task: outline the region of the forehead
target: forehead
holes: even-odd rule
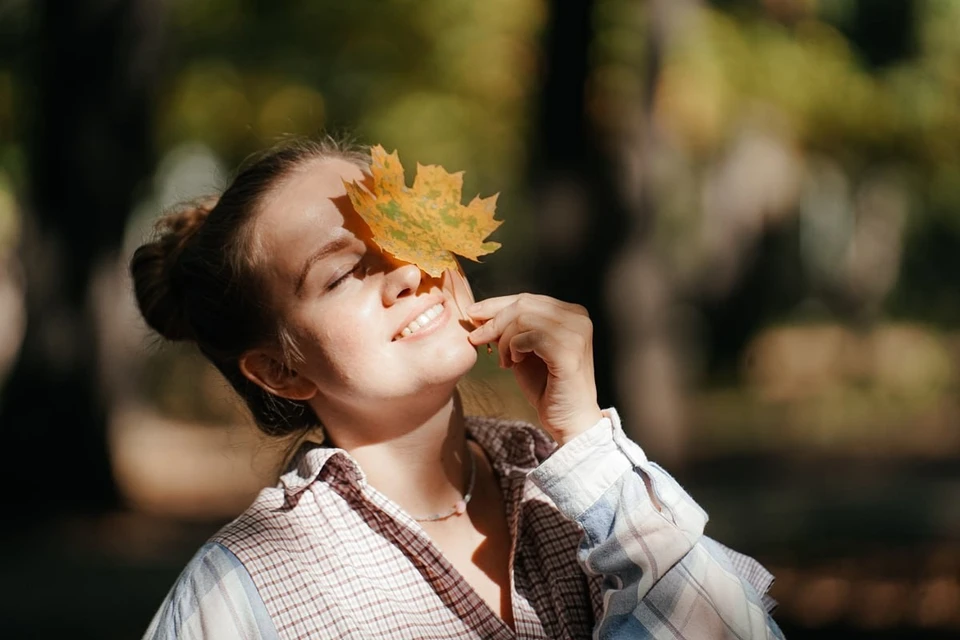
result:
[[[295,170],[267,195],[262,204],[254,226],[254,233],[265,262],[270,270],[286,275],[296,272],[301,262],[318,246],[317,242],[324,242],[348,232],[344,229],[344,214],[351,210],[342,181],[363,180],[364,174],[359,166],[345,160],[332,158],[312,161]]]

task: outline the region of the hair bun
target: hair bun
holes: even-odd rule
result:
[[[202,227],[208,215],[217,203],[215,199],[207,199],[188,204],[160,218],[155,227],[158,237],[153,241],[142,245],[135,251],[130,264],[136,299],[141,312],[148,325],[165,338],[174,341],[195,339],[183,295],[181,258],[190,241]]]

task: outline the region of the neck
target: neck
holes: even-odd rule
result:
[[[469,467],[463,413],[458,392],[453,392],[443,404],[428,412],[407,413],[395,410],[381,414],[391,416],[387,419],[366,418],[363,425],[338,421],[325,426],[330,442],[350,453],[363,470],[369,484],[398,504],[409,513],[417,517],[449,510],[462,496]],[[421,410],[425,404],[421,401],[417,405]],[[371,426],[377,428],[371,434]]]

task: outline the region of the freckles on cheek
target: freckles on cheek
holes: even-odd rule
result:
[[[377,333],[372,322],[373,312],[362,307],[347,307],[345,304],[343,309],[327,315],[321,330],[322,335],[321,340],[329,361],[335,369],[356,371],[357,366],[368,360],[371,349],[376,349],[382,336]]]

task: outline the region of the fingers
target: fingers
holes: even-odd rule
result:
[[[508,342],[507,352],[512,363],[522,362],[529,353],[533,353],[545,363],[549,372],[555,375],[576,371],[580,367],[584,354],[579,335],[566,330],[559,330],[551,332],[533,330],[519,332],[513,335]]]
[[[482,325],[470,334],[471,344],[478,345],[497,340],[503,333],[508,325],[519,317],[531,317],[540,316],[549,318],[559,324],[577,332],[592,332],[592,324],[584,307],[561,302],[549,297],[526,294],[489,298],[466,309],[472,318]]]
[[[545,361],[550,369],[560,371],[577,364],[592,348],[592,324],[587,315],[581,315],[575,305],[562,305],[546,297],[534,297],[530,299],[514,296],[496,299],[491,308],[499,307],[499,311],[480,327],[469,334],[469,339],[474,346],[497,341],[501,367],[510,368],[515,362],[521,362],[531,351]]]
[[[527,353],[534,352],[549,364],[564,365],[563,359],[559,354],[560,350],[576,349],[579,341],[576,333],[550,317],[529,314],[518,316],[505,327],[498,340],[498,350],[501,366],[507,368],[523,360]],[[526,337],[518,340],[521,335]]]
[[[588,313],[585,308],[580,305],[564,302],[548,296],[525,293],[489,298],[476,303],[466,309],[471,317],[481,323],[492,318],[508,306],[515,304],[528,308],[550,306],[577,315],[587,317]]]

